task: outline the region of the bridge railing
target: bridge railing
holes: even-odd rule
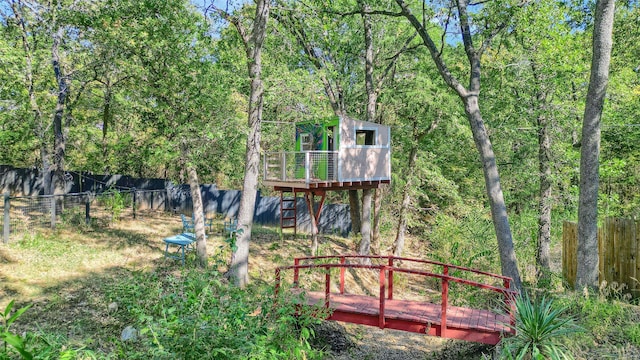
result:
[[[292,269],[294,274],[293,287],[299,287],[300,269],[325,269],[325,279],[324,290],[325,296],[324,307],[329,309],[331,293],[331,269],[336,268],[340,270],[339,287],[339,294],[345,294],[345,270],[350,269],[370,269],[379,271],[379,327],[384,329],[385,325],[384,309],[386,300],[393,300],[393,286],[394,272],[411,274],[439,279],[441,283],[441,336],[445,336],[447,325],[447,313],[449,298],[449,284],[453,282],[487,290],[503,295],[506,310],[509,314],[511,329],[515,329],[515,297],[517,293],[511,286],[512,279],[505,276],[459,266],[434,261],[401,257],[373,255],[369,256],[353,255],[338,255],[334,256],[303,257],[294,259],[294,265],[277,268],[275,272],[277,294],[281,285],[281,272]],[[481,275],[503,281],[503,287],[488,284],[449,275],[449,269],[454,269]],[[440,274],[428,271],[398,267],[393,264],[399,261],[436,265],[442,267],[442,273]],[[387,265],[374,265],[355,263],[347,263],[347,259],[372,260],[370,259],[387,260]],[[309,264],[300,264],[304,261],[314,261]],[[337,262],[326,262],[332,260]]]

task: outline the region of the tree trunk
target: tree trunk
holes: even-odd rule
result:
[[[403,251],[405,240],[405,235],[407,227],[407,212],[411,201],[410,192],[413,182],[413,177],[409,175],[403,189],[403,198],[399,212],[397,232],[392,251],[394,256],[401,256]],[[417,155],[417,151],[418,143],[413,143],[409,156],[407,170],[408,175],[412,173],[415,166],[415,162]]]
[[[64,163],[66,143],[63,131],[63,121],[66,101],[69,90],[69,86],[67,82],[67,77],[63,72],[59,54],[62,37],[64,33],[64,29],[60,28],[53,34],[52,55],[52,62],[55,78],[58,86],[57,90],[57,99],[53,118],[54,140],[53,164],[54,172],[53,180],[54,194],[63,193],[65,189],[64,178]]]
[[[312,239],[311,250],[311,256],[316,256],[318,252],[318,226],[315,215],[315,195],[309,192],[305,192],[305,200],[307,204],[308,210],[310,216],[311,228],[311,235]]]
[[[578,241],[577,270],[575,288],[579,289],[586,286],[591,287],[598,287],[599,260],[597,230],[598,211],[597,207],[599,179],[600,123],[607,87],[612,45],[612,34],[615,5],[615,0],[597,0],[593,38],[593,49],[591,73],[583,121],[580,172],[579,204],[578,213]]]
[[[480,112],[479,101],[481,74],[481,51],[491,40],[490,36],[479,50],[474,46],[467,0],[459,0],[454,2],[457,10],[462,40],[469,64],[469,85],[466,89],[449,69],[445,63],[440,49],[433,40],[422,22],[415,17],[404,0],[395,0],[402,10],[402,15],[406,17],[419,34],[441,76],[445,83],[457,93],[464,105],[466,114],[473,134],[474,142],[479,153],[484,175],[486,188],[499,250],[501,262],[502,274],[512,278],[514,288],[520,290],[522,286],[507,213],[494,152]]]
[[[377,94],[374,82],[373,74],[374,66],[374,57],[371,19],[368,13],[371,10],[369,5],[364,3],[363,1],[359,1],[362,12],[361,14],[363,22],[365,49],[365,87],[367,95],[366,114],[365,120],[371,122],[375,121],[377,98]],[[371,251],[371,217],[372,195],[373,191],[370,189],[362,189],[362,208],[361,235],[362,237],[359,249],[359,255],[370,255]]]
[[[545,85],[541,80],[539,75],[538,66],[535,60],[530,60],[531,68],[536,90],[532,107],[537,107],[540,113],[537,117],[539,174],[538,227],[536,254],[536,274],[539,284],[547,284],[550,280],[550,252],[551,230],[551,197],[552,191],[551,168],[551,139],[548,119],[544,113],[546,106],[547,95],[544,90]]]
[[[318,71],[317,73],[322,83],[332,109],[336,116],[341,117],[346,115],[346,111],[341,87],[336,80],[334,85],[327,76],[324,70],[328,69],[326,62],[327,58],[319,55],[321,52],[316,51],[313,44],[309,41],[309,37],[306,33],[302,24],[302,20],[296,17],[294,13],[288,11],[285,17],[276,13],[272,14],[274,18],[285,26],[296,39],[298,43],[311,63]]]
[[[361,213],[360,209],[361,209],[358,192],[357,190],[348,190],[350,209],[351,225],[352,233],[356,234],[360,233],[361,229]]]
[[[29,30],[24,20],[23,11],[24,5],[20,2],[11,2],[10,5],[16,21],[19,26],[20,30],[22,45],[25,55],[25,85],[28,91],[30,108],[33,115],[33,119],[35,126],[34,132],[38,139],[40,144],[40,158],[42,166],[41,171],[42,186],[44,194],[52,194],[50,169],[51,171],[49,150],[46,135],[46,126],[43,122],[42,114],[37,100],[33,75],[33,61],[31,45],[29,42]]]
[[[196,253],[199,266],[204,268],[208,267],[207,245],[204,220],[204,211],[201,191],[196,168],[187,159],[186,164],[193,205],[193,209],[194,229],[196,237]]]
[[[550,274],[550,256],[551,222],[551,198],[552,190],[550,157],[551,151],[551,142],[549,133],[548,122],[545,116],[538,116],[538,122],[539,152],[538,156],[539,160],[539,182],[539,202],[538,207],[539,211],[538,228],[537,254],[536,258],[537,272],[537,277],[539,281],[548,281]]]
[[[109,168],[110,166],[108,156],[108,146],[107,139],[109,127],[111,125],[112,113],[111,109],[112,95],[112,91],[109,82],[108,78],[106,84],[105,82],[105,87],[103,99],[103,114],[102,118],[103,122],[102,135],[102,152],[104,168],[105,172],[109,173]]]
[[[383,198],[387,190],[387,186],[381,184],[380,187],[374,190],[373,199],[373,211],[372,234],[372,250],[374,253],[381,254],[382,250],[381,249],[380,230],[382,218],[381,213]]]
[[[246,48],[249,78],[251,79],[248,118],[249,132],[247,141],[243,187],[238,217],[238,226],[239,232],[236,244],[237,245],[230,271],[235,283],[240,287],[245,287],[249,281],[248,271],[249,249],[257,191],[260,160],[260,150],[261,128],[263,105],[263,95],[264,91],[261,76],[261,53],[266,31],[267,22],[269,15],[269,0],[257,0],[256,9],[251,38],[243,37]],[[246,34],[240,23],[236,22],[236,26],[241,34]]]
[[[362,12],[361,14],[363,22],[365,51],[365,86],[367,97],[366,112],[366,116],[365,120],[371,122],[375,120],[377,100],[377,93],[373,75],[374,67],[374,56],[373,43],[372,28],[370,16],[368,13],[371,9],[368,4],[364,4],[362,0],[359,1]]]
[[[495,157],[489,137],[479,110],[478,97],[472,95],[464,99],[465,107],[465,111],[469,119],[475,144],[480,155],[485,181],[486,190],[490,205],[493,222],[497,238],[501,262],[501,268],[502,274],[513,279],[513,284],[516,289],[521,289],[521,281],[518,269],[514,246],[512,236],[508,219],[506,206],[501,186],[500,179]]]
[[[361,240],[358,253],[361,255],[370,255],[371,239],[371,217],[372,189],[363,189],[362,210],[361,238]],[[370,263],[370,260],[363,260],[363,263]]]

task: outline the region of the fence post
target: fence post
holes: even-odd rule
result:
[[[10,211],[10,195],[7,191],[4,195],[4,213],[3,234],[3,241],[6,245],[9,241],[10,227],[9,209]]]
[[[90,223],[90,197],[89,193],[86,194],[85,207],[85,221],[86,225],[89,225]]]
[[[51,223],[51,225],[50,223],[52,229],[55,229],[56,225],[56,197],[55,195],[51,195],[51,202],[50,206],[51,210],[50,209],[51,216],[51,220],[50,218]]]
[[[135,186],[132,190],[133,194],[133,218],[136,219],[136,207],[137,195]]]
[[[305,183],[309,184],[308,183],[310,182],[311,174],[311,168],[310,170],[311,162],[311,156],[310,152],[305,152]],[[313,216],[313,215],[314,214],[310,215]]]
[[[286,153],[282,152],[283,153],[280,153],[281,174],[281,179],[282,181],[286,181],[286,175],[287,177],[286,168]],[[265,163],[266,165],[266,160]]]

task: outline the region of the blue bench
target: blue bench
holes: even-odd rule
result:
[[[235,216],[234,218],[228,219],[228,221],[225,221],[223,226],[224,232],[224,234],[229,233],[229,236],[231,236],[238,231],[238,220]]]
[[[184,214],[181,214],[181,218],[183,226],[183,229],[184,233],[190,233],[190,231],[196,232],[195,231],[195,227],[194,222],[193,220],[189,220]]]
[[[185,250],[191,250],[192,245],[196,240],[195,234],[191,233],[181,233],[183,234],[176,235],[169,237],[163,239],[166,245],[165,252],[165,258],[168,257],[178,260],[181,260],[183,265],[185,264]],[[169,245],[174,245],[179,247],[177,250],[178,255],[173,255],[169,253]]]

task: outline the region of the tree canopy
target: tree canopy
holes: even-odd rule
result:
[[[392,127],[392,183],[380,208],[381,253],[396,247],[400,228],[452,259],[468,253],[478,266],[516,276],[530,265],[544,272],[549,256],[544,249],[558,239],[560,220],[577,220],[582,118],[587,97],[595,7],[595,2],[496,2],[341,1],[271,1],[271,19],[266,26],[261,58],[264,87],[260,148],[270,150],[291,148],[294,121],[323,118],[339,113],[366,120],[371,96],[375,92],[375,119]],[[246,44],[250,32],[240,33],[236,25],[214,14],[212,8],[184,0],[148,0],[72,1],[4,0],[0,4],[0,163],[41,169],[55,186],[55,173],[67,170],[117,173],[187,182],[186,164],[197,170],[199,181],[230,189],[243,187],[247,136],[252,132],[248,120],[252,90]],[[633,0],[616,8],[609,88],[603,107],[598,216],[637,216],[640,189],[639,104],[640,88],[640,8]],[[255,3],[245,3],[224,9],[248,30],[255,25]],[[333,194],[333,201],[347,201],[346,194]],[[367,39],[373,44],[368,54]]]

